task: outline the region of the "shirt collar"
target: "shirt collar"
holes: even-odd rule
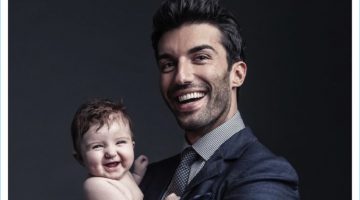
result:
[[[245,126],[240,114],[238,110],[233,117],[232,117],[227,121],[213,130],[206,134],[202,137],[195,143],[192,146],[197,153],[206,161],[210,158],[219,147],[227,140],[236,133],[245,128]],[[185,148],[191,145],[186,144]]]

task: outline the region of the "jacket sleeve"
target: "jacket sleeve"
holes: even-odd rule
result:
[[[290,182],[283,182],[278,180],[264,179],[260,179],[258,180],[254,180],[245,182],[240,180],[234,180],[233,182],[229,183],[228,188],[225,192],[223,199],[228,200],[265,200],[263,199],[270,200],[298,200],[300,199],[298,190],[297,185],[295,185]]]

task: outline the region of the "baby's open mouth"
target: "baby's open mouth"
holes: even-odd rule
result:
[[[118,166],[120,163],[121,162],[109,162],[111,163],[106,163],[105,166],[110,168]]]

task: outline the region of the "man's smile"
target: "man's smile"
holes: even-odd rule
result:
[[[176,92],[172,99],[173,99],[173,108],[175,112],[180,113],[184,113],[182,114],[188,113],[188,114],[200,109],[205,103],[206,105],[205,97],[206,97],[208,93],[207,91],[202,89],[203,90],[195,89],[197,90],[191,89],[192,90],[186,89],[184,90],[180,90]]]
[[[205,93],[203,92],[189,92],[191,93],[187,93],[179,96],[177,98],[178,103],[184,104],[190,102],[198,100],[204,97],[205,95]]]

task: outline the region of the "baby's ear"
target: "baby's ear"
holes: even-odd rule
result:
[[[135,141],[131,142],[133,143],[133,147],[135,147]]]
[[[81,157],[78,153],[74,152],[73,153],[73,157],[78,161],[80,165],[84,166],[84,165],[83,161]]]

